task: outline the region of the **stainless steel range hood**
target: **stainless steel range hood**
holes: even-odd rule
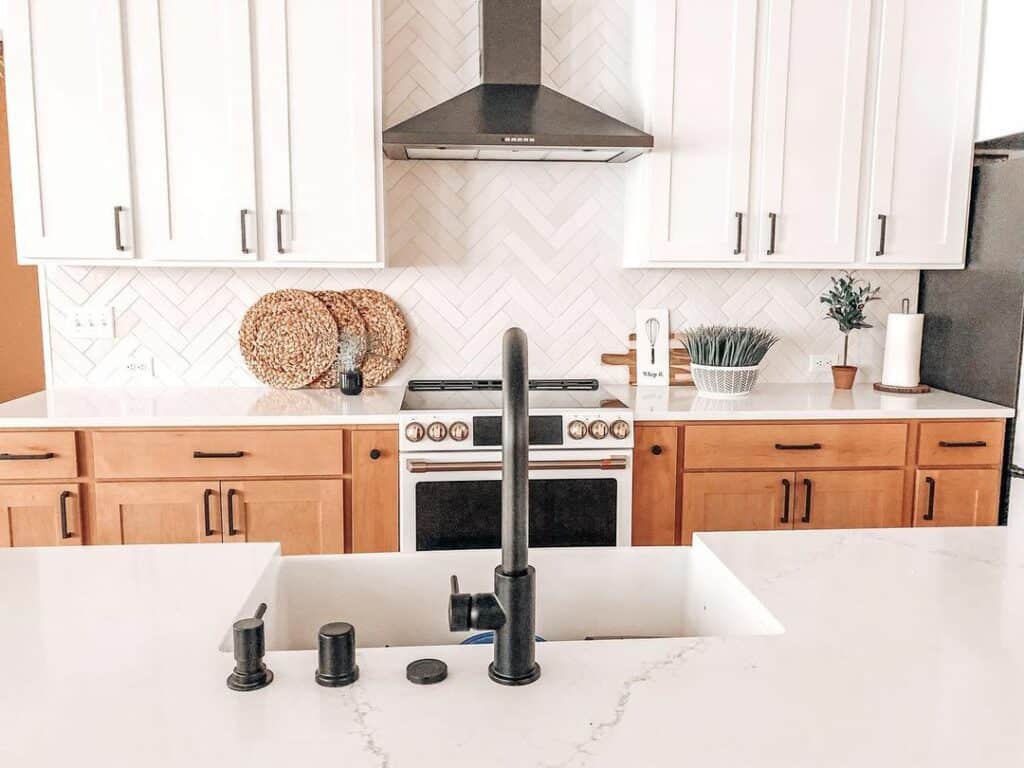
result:
[[[651,150],[654,137],[638,129],[541,85],[541,0],[480,0],[482,84],[382,132],[384,153],[395,160],[425,159],[625,162]]]

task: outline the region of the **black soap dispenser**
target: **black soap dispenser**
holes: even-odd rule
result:
[[[273,681],[273,673],[263,662],[265,651],[265,634],[263,617],[268,606],[262,602],[258,607],[254,617],[241,619],[233,624],[233,654],[235,661],[235,667],[227,679],[227,685],[231,690],[243,692],[257,690],[267,686]]]

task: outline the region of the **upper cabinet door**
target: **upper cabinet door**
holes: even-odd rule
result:
[[[855,257],[871,11],[871,0],[768,0],[765,61],[764,122],[758,261],[803,264],[853,263]]]
[[[261,226],[265,260],[277,262],[307,262],[373,264],[382,262],[378,240],[378,196],[381,153],[377,117],[377,4],[372,0],[254,0],[257,48],[256,73],[260,131],[259,148],[262,190]]]
[[[148,261],[181,262],[225,262],[255,260],[258,256],[258,233],[256,203],[250,12],[248,0],[172,0],[126,0],[129,60],[132,79],[133,148],[139,201],[138,220],[139,248]]]
[[[651,259],[655,261],[710,262],[743,262],[748,255],[750,172],[758,1],[754,0],[659,0],[654,34],[656,54],[651,115],[656,147],[651,158],[652,209]]]
[[[91,0],[87,2],[46,2],[42,0],[10,0],[4,33],[12,175],[18,256],[23,262],[41,259],[88,260],[130,259],[133,255],[131,228],[132,201],[126,111],[121,8],[119,0]]]
[[[978,69],[980,54],[983,0],[885,0],[882,4],[880,51],[870,203],[868,215],[867,261],[875,264],[942,265],[963,265],[971,181]]]

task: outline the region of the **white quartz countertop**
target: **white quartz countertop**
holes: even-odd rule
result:
[[[489,646],[360,649],[360,681],[345,689],[322,689],[313,683],[314,651],[269,652],[266,660],[277,676],[269,688],[246,694],[231,693],[223,684],[232,660],[217,648],[236,613],[277,553],[275,545],[53,548],[0,550],[0,650],[4,671],[0,694],[0,765],[24,767],[66,765],[214,767],[332,765],[407,768],[475,766],[699,766],[709,768],[748,766],[1020,767],[1024,762],[1024,529],[977,528],[783,532],[700,535],[695,545],[741,581],[784,628],[781,634],[651,640],[544,643],[536,649],[544,673],[537,683],[521,688],[501,688],[486,677]],[[449,679],[438,686],[416,687],[404,680],[405,664],[421,656],[441,657],[449,664]],[[538,572],[538,590],[558,588]]]
[[[255,387],[227,387],[155,389],[139,388],[60,388],[47,390],[0,404],[0,428],[87,428],[281,426],[328,426],[354,424],[396,424],[405,387],[368,388],[361,396],[345,396],[336,390],[277,390]],[[875,392],[870,385],[858,385],[851,391],[837,392],[828,384],[767,384],[759,384],[751,395],[736,399],[713,399],[699,396],[692,388],[636,388],[614,385],[609,391],[633,409],[637,421],[694,421],[789,420],[1009,418],[1015,413],[1012,409],[942,391],[921,395],[888,395]]]

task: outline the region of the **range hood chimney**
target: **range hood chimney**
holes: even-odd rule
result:
[[[435,159],[454,160],[505,160],[626,162],[652,149],[653,136],[540,84],[541,76],[541,0],[480,0],[481,71],[482,84],[382,132],[384,155],[395,160]]]

